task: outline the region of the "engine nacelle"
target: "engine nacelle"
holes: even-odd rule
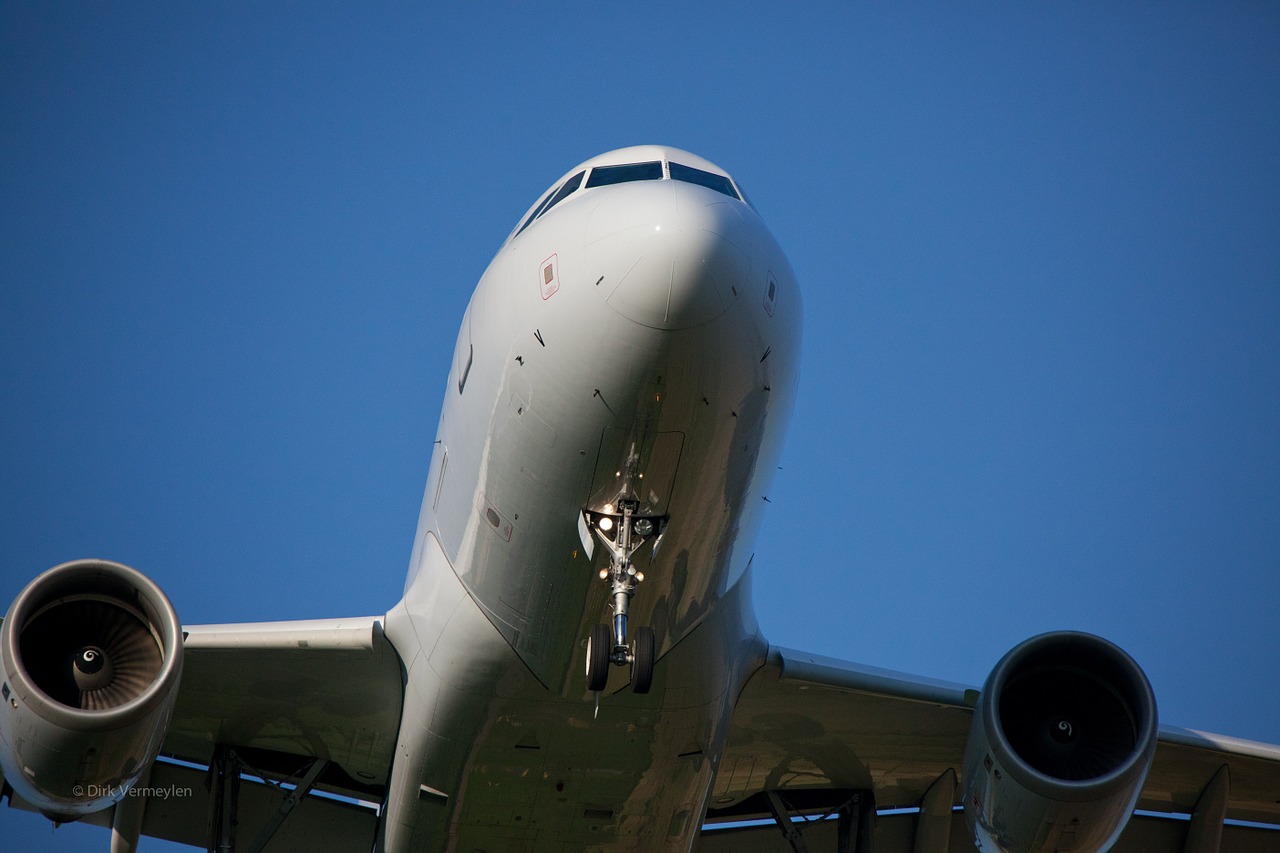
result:
[[[964,803],[967,822],[979,849],[991,853],[1036,853],[1052,851],[1091,853],[1109,848],[1128,822],[1154,757],[1158,727],[1154,695],[1145,674],[1125,652],[1106,640],[1088,634],[1064,632],[1040,635],[1018,645],[1001,659],[986,681],[975,711],[965,754]]]
[[[34,579],[11,604],[0,631],[0,699],[0,767],[13,789],[51,818],[66,821],[108,807],[125,795],[158,754],[176,700],[182,662],[182,629],[170,601],[154,583],[128,566],[102,560],[81,560],[57,566]]]

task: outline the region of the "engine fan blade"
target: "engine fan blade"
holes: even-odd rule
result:
[[[1115,769],[1131,755],[1137,743],[1136,724],[1128,707],[1109,686],[1089,673],[1069,666],[1047,666],[1032,670],[1010,681],[1000,703],[1001,720],[1011,747],[1032,767],[1054,778],[1076,781],[1097,778]]]
[[[105,710],[124,704],[142,693],[159,674],[162,664],[160,648],[149,627],[133,612],[112,602],[95,598],[63,600],[37,614],[23,629],[20,638],[23,660],[29,674],[38,687],[59,703],[87,710]]]

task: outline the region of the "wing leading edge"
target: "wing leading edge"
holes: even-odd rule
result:
[[[748,681],[735,708],[728,741],[714,785],[700,851],[730,850],[744,835],[790,850],[784,835],[771,825],[715,831],[716,824],[774,817],[779,802],[795,815],[831,815],[861,794],[870,793],[880,814],[876,824],[876,849],[884,853],[941,849],[965,849],[971,844],[960,810],[960,786],[953,781],[960,774],[978,690],[772,646],[765,664]],[[1222,832],[1223,849],[1244,851],[1272,849],[1280,839],[1280,747],[1168,727],[1160,729],[1155,759],[1142,790],[1138,809],[1181,817],[1175,821],[1148,814],[1130,821],[1115,850],[1182,850],[1188,832],[1205,825]],[[937,846],[921,848],[914,839],[921,829],[917,811],[931,790],[953,791],[949,827],[935,834]],[[835,820],[811,824],[805,835],[833,834]],[[1269,824],[1264,828],[1222,824],[1222,820]],[[884,814],[889,810],[911,810],[906,814]]]

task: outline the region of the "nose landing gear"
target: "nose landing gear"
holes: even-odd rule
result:
[[[630,682],[633,693],[644,694],[651,688],[656,650],[654,630],[647,626],[638,627],[631,643],[627,640],[629,604],[645,574],[636,569],[632,561],[634,554],[656,533],[652,550],[656,552],[667,523],[666,517],[637,516],[638,503],[634,500],[619,499],[617,507],[607,503],[602,512],[584,511],[582,531],[590,530],[610,552],[610,566],[600,571],[600,578],[611,586],[612,625],[598,624],[593,626],[588,639],[586,659],[586,680],[588,690],[598,693],[606,687],[610,665],[630,666]]]

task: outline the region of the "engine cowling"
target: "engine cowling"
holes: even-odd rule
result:
[[[0,762],[5,778],[15,791],[51,818],[66,821],[107,807],[124,796],[158,754],[176,699],[182,664],[182,629],[170,601],[154,583],[132,568],[105,560],[81,560],[60,565],[38,576],[13,601],[0,628],[0,663],[4,682],[0,686]]]
[[[986,681],[975,709],[965,756],[964,803],[967,822],[979,849],[992,853],[1035,853],[1053,851],[1084,853],[1108,849],[1126,825],[1152,763],[1157,742],[1158,724],[1154,695],[1144,672],[1121,648],[1089,633],[1060,632],[1037,636],[1018,645],[1002,658]]]

